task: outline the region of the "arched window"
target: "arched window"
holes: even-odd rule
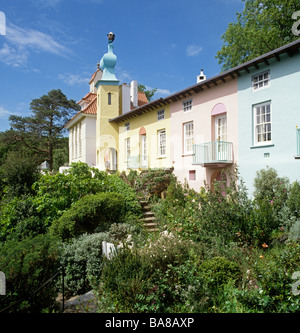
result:
[[[108,96],[108,105],[111,105],[111,95],[112,95],[109,91]]]

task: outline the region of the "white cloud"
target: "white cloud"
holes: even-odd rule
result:
[[[12,113],[4,108],[4,107],[0,105],[0,119],[8,118]]]
[[[187,56],[192,57],[198,55],[203,49],[202,47],[194,44],[187,46],[186,52]]]
[[[65,55],[68,51],[64,46],[55,41],[53,37],[45,33],[35,30],[31,29],[27,29],[21,28],[13,24],[9,24],[7,27],[6,39],[10,42],[16,46],[20,48],[30,49],[36,51],[42,51],[61,55]]]
[[[3,46],[0,50],[0,61],[1,61],[7,65],[15,67],[20,67],[25,63],[26,63],[28,56],[28,52],[24,50],[21,52],[16,48],[12,46],[10,46],[6,43],[5,42]]]
[[[9,23],[6,28],[6,33],[5,38],[6,42],[0,50],[0,61],[8,65],[16,67],[20,67],[25,65],[31,52],[45,52],[54,54],[62,56],[66,56],[69,52],[67,48],[59,43],[51,36],[45,33],[32,29],[25,29],[17,26],[13,24]]]
[[[157,88],[156,94],[163,95],[163,96],[167,96],[171,94],[170,90],[166,89]]]
[[[58,78],[64,82],[65,83],[71,86],[83,84],[88,84],[90,79],[89,77],[75,74],[67,73],[63,74],[59,74]]]
[[[157,95],[159,97],[167,96],[171,94],[170,90],[166,89],[159,88],[155,88],[157,89],[155,93],[154,97],[155,99]],[[147,86],[144,87],[148,90],[153,90],[154,88]]]

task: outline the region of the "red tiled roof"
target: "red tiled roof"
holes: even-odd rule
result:
[[[98,71],[102,71],[99,67],[93,74],[89,82],[89,84],[94,80],[96,75],[98,72]]]
[[[87,93],[77,104],[84,100],[90,103],[83,109],[78,112],[69,120],[65,126],[65,127],[74,119],[79,115],[82,114],[89,114],[96,115],[97,113],[97,94],[93,93]]]
[[[83,114],[97,115],[97,94],[95,93],[88,93],[76,104],[78,104],[83,101],[90,103],[84,108],[85,109],[80,110],[77,114],[73,116],[65,126],[65,127],[74,119],[78,116],[78,115]],[[148,103],[147,97],[146,96],[144,92],[139,91],[138,94],[138,107],[140,107]],[[132,102],[131,105],[131,110],[136,109],[132,106]]]
[[[80,104],[82,101],[89,102],[93,101],[96,96],[96,95],[95,93],[91,93],[91,92],[87,94],[76,104]]]
[[[93,94],[95,95],[91,101],[81,112],[87,114],[92,114],[96,115],[97,113],[97,94]]]

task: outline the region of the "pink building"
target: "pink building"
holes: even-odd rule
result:
[[[198,78],[197,84],[173,95],[167,98],[171,99],[170,108],[171,116],[170,120],[171,144],[171,162],[174,169],[174,173],[180,182],[188,181],[190,187],[198,191],[204,184],[204,180],[210,187],[216,179],[221,180],[221,171],[229,168],[233,169],[238,157],[238,110],[237,87],[237,80],[234,75],[225,72],[210,79],[206,79],[204,75]]]

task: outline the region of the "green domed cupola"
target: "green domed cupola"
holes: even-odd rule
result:
[[[117,61],[117,57],[113,52],[113,42],[115,38],[115,33],[114,35],[111,31],[107,36],[108,36],[108,52],[104,54],[100,62],[100,68],[102,69],[103,73],[101,80],[96,84],[100,85],[118,85],[119,81],[116,77],[114,71]]]

